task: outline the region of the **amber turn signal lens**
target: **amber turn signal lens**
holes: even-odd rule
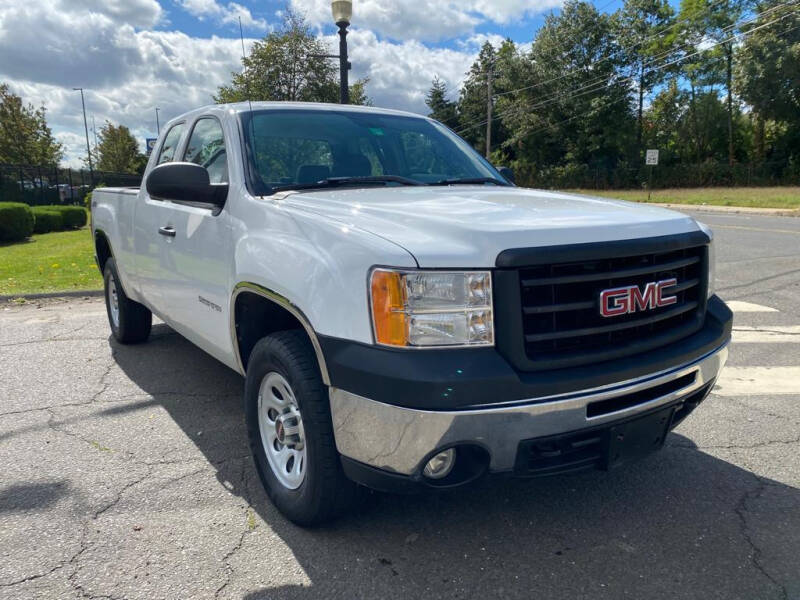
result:
[[[403,288],[401,284],[401,275],[396,272],[376,270],[372,273],[371,289],[373,320],[375,329],[376,341],[381,344],[403,346],[407,345],[406,320],[404,305]]]

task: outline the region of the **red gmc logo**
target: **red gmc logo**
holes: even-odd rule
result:
[[[664,289],[677,285],[677,279],[673,278],[656,282],[650,282],[646,284],[643,291],[636,285],[603,290],[600,294],[600,312],[603,317],[612,317],[671,305],[677,302],[677,296],[664,296]]]

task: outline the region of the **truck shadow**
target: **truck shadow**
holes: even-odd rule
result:
[[[153,340],[144,346],[114,346],[114,359],[128,377],[154,399],[107,410],[118,414],[154,404],[162,406],[214,468],[220,485],[246,500],[291,551],[310,584],[250,589],[241,596],[248,600],[296,598],[471,597],[529,597],[547,594],[567,598],[800,598],[800,490],[763,477],[706,453],[681,434],[671,434],[663,452],[617,471],[532,480],[492,479],[454,492],[408,496],[372,494],[366,506],[354,507],[353,513],[324,528],[304,530],[288,522],[274,509],[261,487],[249,455],[241,401],[243,379],[162,325],[155,327]],[[273,581],[278,566],[261,566]],[[703,418],[703,406],[690,418]],[[272,556],[260,550],[254,556]]]

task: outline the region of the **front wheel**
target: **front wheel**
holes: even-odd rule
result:
[[[334,518],[343,512],[356,500],[357,486],[344,476],[335,443],[326,388],[322,381],[314,352],[303,331],[295,330],[275,333],[262,339],[255,345],[248,362],[245,390],[246,416],[249,440],[259,476],[270,499],[287,518],[300,525],[315,525]]]

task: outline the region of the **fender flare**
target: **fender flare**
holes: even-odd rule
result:
[[[244,292],[256,294],[276,304],[294,316],[303,327],[311,342],[315,353],[323,382],[326,386],[330,386],[330,380],[325,358],[318,340],[316,333],[305,314],[287,298],[263,286],[250,282],[240,282],[234,288],[230,302],[230,329],[237,368],[242,375],[246,373],[240,353],[238,339],[236,332],[236,316],[235,303],[238,296]]]

